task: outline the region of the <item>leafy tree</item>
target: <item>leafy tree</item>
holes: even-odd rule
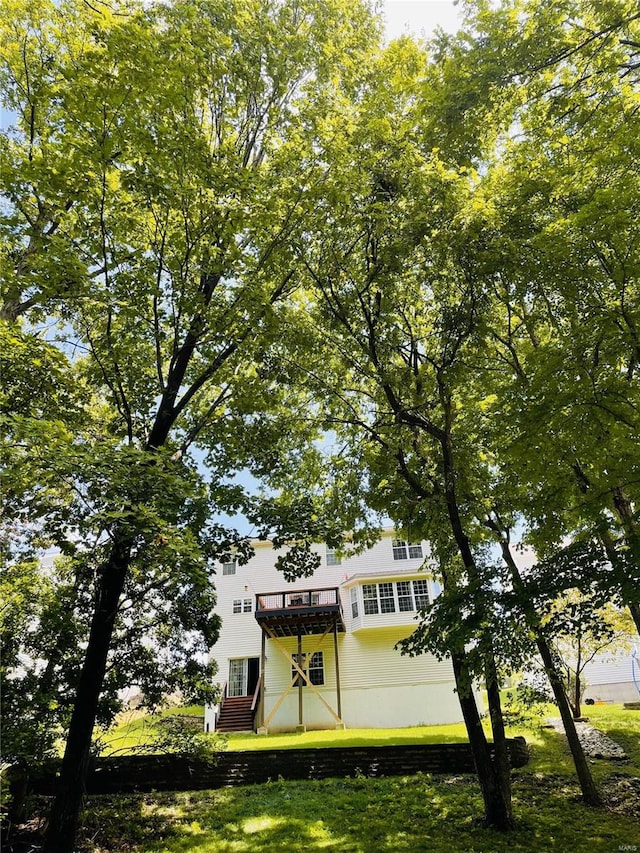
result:
[[[566,575],[558,571],[555,564],[545,583],[536,583],[529,575],[522,572],[511,548],[511,528],[495,509],[484,517],[484,525],[492,531],[501,551],[503,562],[508,572],[508,581],[504,595],[507,599],[506,609],[510,616],[509,623],[516,622],[520,616],[524,618],[524,624],[532,636],[554,699],[559,710],[580,785],[583,799],[588,804],[598,806],[602,804],[602,799],[594,780],[575,726],[570,704],[562,675],[562,661],[555,647],[552,629],[545,625],[545,604],[558,590],[566,588],[567,582]],[[574,564],[571,565],[571,574],[575,579]]]
[[[358,149],[364,171],[332,186],[331,209],[322,208],[323,223],[313,240],[301,247],[311,277],[321,295],[318,324],[332,341],[329,346],[314,338],[323,365],[307,358],[305,374],[337,409],[326,424],[346,440],[334,472],[336,483],[348,460],[366,471],[361,485],[370,505],[432,540],[446,576],[457,548],[465,569],[452,591],[452,604],[439,624],[450,637],[466,591],[474,595],[479,608],[470,607],[467,624],[490,623],[489,591],[500,576],[480,572],[483,526],[502,548],[511,583],[516,586],[570,730],[571,716],[558,675],[557,663],[542,629],[540,614],[526,604],[526,590],[504,537],[535,499],[542,512],[555,468],[540,450],[540,422],[527,407],[531,394],[519,355],[538,348],[535,307],[557,304],[553,287],[545,287],[545,276],[562,288],[566,266],[550,258],[544,263],[519,251],[531,233],[505,228],[493,196],[500,200],[505,172],[501,152],[518,146],[528,154],[512,177],[518,190],[528,186],[531,159],[539,152],[555,151],[554,127],[546,111],[549,103],[540,97],[553,73],[562,74],[564,94],[578,84],[586,47],[578,38],[581,24],[578,19],[566,28],[576,51],[548,55],[539,68],[530,69],[526,86],[515,80],[514,61],[523,57],[522,37],[501,74],[513,73],[515,116],[532,135],[512,141],[505,137],[487,158],[482,177],[465,163],[461,170],[456,155],[429,148],[442,126],[426,112],[420,115],[418,98],[398,109],[401,96],[391,85],[364,103],[364,120],[348,115],[345,148],[350,144]],[[595,805],[601,802],[574,730],[572,744],[585,799]],[[396,81],[394,61],[400,55],[413,74],[424,70],[405,42],[385,56],[385,78]],[[548,376],[553,383],[539,395],[542,407],[554,409],[560,375],[555,361]],[[487,56],[487,45],[478,39],[464,56],[471,66]],[[537,477],[520,477],[514,451],[521,452]],[[575,528],[575,518],[566,517],[553,533],[563,535]],[[570,341],[564,341],[558,351],[572,370]],[[484,142],[487,153],[498,124],[489,122]],[[563,425],[570,442],[580,437],[565,417]],[[530,21],[531,6],[519,17],[510,13],[512,22]],[[614,28],[618,38],[632,19],[620,19]],[[561,250],[571,251],[571,236],[564,232]],[[515,385],[527,394],[523,402],[509,391]],[[575,472],[567,464],[566,475],[575,489]],[[572,396],[576,389],[567,380],[564,395]],[[495,525],[496,509],[509,523]],[[540,340],[554,340],[552,325]],[[554,23],[555,13],[534,22]],[[517,447],[512,436],[523,426]],[[623,589],[634,590],[632,578]],[[543,249],[555,248],[548,238]]]
[[[114,640],[142,628],[176,655],[182,638],[195,631],[203,646],[214,637],[216,618],[201,622],[212,603],[206,563],[242,541],[208,521],[213,509],[237,510],[240,492],[228,480],[250,447],[258,468],[274,450],[261,447],[261,411],[280,411],[283,428],[291,418],[277,384],[277,368],[265,355],[285,316],[292,324],[299,309],[291,297],[299,281],[289,242],[306,218],[301,192],[310,178],[315,125],[337,99],[352,93],[377,30],[366,7],[337,0],[299,3],[242,2],[147,4],[95,8],[83,2],[39,3],[4,0],[1,29],[3,103],[15,117],[15,126],[3,135],[4,316],[16,337],[38,334],[59,349],[58,363],[68,387],[84,389],[77,422],[61,417],[38,421],[31,411],[11,423],[13,440],[7,448],[15,513],[67,551],[83,572],[86,647],[77,671],[60,781],[47,830],[46,850],[72,851],[95,719],[111,665],[117,671]],[[148,654],[142,641],[120,647],[123,676],[143,678]],[[198,444],[212,468],[206,490],[189,456]],[[292,440],[292,429],[273,429],[283,445]],[[190,682],[205,672],[184,672]]]
[[[567,537],[591,541],[595,535],[603,542],[610,562],[593,558],[582,576],[586,589],[599,588],[599,599],[626,603],[636,618],[640,575],[630,559],[637,441],[635,420],[634,345],[637,236],[635,209],[637,202],[635,136],[628,138],[628,122],[636,121],[629,55],[638,25],[637,10],[624,2],[599,6],[578,2],[552,7],[534,2],[505,4],[495,10],[479,3],[471,15],[476,38],[469,40],[465,56],[477,66],[481,82],[494,84],[493,99],[504,87],[514,106],[511,128],[488,161],[476,195],[485,217],[479,266],[492,300],[486,316],[479,437],[493,469],[480,518],[499,545],[519,607],[535,639],[562,715],[586,801],[600,802],[571,721],[551,632],[544,629],[542,604],[519,569],[509,546],[511,532],[524,515],[527,539],[540,554],[553,555],[554,581],[547,574],[548,592],[569,589],[576,565],[559,572],[557,549]],[[628,520],[625,534],[617,500]]]
[[[407,42],[399,42],[381,56],[357,110],[346,110],[340,134],[335,129],[323,139],[330,153],[343,152],[323,197],[316,201],[317,219],[315,230],[307,229],[299,248],[313,291],[306,302],[310,318],[304,338],[299,338],[297,376],[321,400],[325,427],[336,435],[341,449],[328,468],[328,502],[350,476],[366,508],[388,515],[408,532],[431,541],[444,583],[443,602],[450,602],[449,618],[458,611],[439,643],[439,652],[451,655],[460,700],[485,800],[487,823],[504,828],[512,826],[508,762],[499,702],[498,675],[492,630],[498,621],[492,614],[489,574],[483,571],[481,529],[475,524],[468,494],[482,478],[483,466],[473,447],[472,414],[464,415],[467,402],[465,360],[474,358],[475,338],[484,298],[464,247],[473,231],[462,224],[472,185],[466,166],[459,170],[413,137],[420,105],[414,105],[411,74],[420,75],[425,57]],[[487,681],[498,761],[491,761],[471,687],[474,676],[481,674]],[[459,605],[463,599],[470,615],[463,621]],[[473,642],[475,655],[466,649]]]
[[[623,1],[601,6],[577,2],[548,10],[535,3],[524,4],[516,16],[508,8],[483,16],[485,62],[498,48],[511,54],[509,63],[519,63],[522,104],[517,111],[518,132],[505,140],[504,147],[488,171],[485,190],[493,208],[485,258],[499,308],[488,333],[495,355],[506,371],[495,371],[487,392],[486,420],[505,479],[522,491],[509,497],[528,518],[529,538],[540,554],[555,552],[565,537],[600,538],[615,572],[616,590],[608,572],[603,579],[613,595],[623,599],[640,627],[639,597],[640,566],[636,536],[637,416],[638,159],[634,51],[640,24],[636,9]],[[566,24],[542,43],[538,35],[555,20],[560,15]],[[518,36],[511,50],[505,45],[505,28]]]
[[[554,639],[555,647],[563,662],[565,689],[571,704],[574,718],[581,718],[582,696],[587,685],[584,679],[584,668],[598,655],[612,653],[626,645],[632,628],[632,619],[611,605],[597,606],[593,596],[587,596],[577,590],[570,590],[551,603],[545,622]]]

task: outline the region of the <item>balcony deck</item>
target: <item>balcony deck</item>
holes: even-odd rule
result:
[[[324,588],[309,590],[264,593],[256,595],[255,618],[262,627],[268,627],[273,634],[280,637],[290,637],[300,635],[324,634],[327,629],[334,627],[340,632],[345,630],[338,588]]]

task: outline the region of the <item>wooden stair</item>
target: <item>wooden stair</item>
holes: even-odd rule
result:
[[[240,697],[226,697],[222,705],[216,727],[217,731],[226,732],[253,731],[253,727],[252,696],[242,696]]]

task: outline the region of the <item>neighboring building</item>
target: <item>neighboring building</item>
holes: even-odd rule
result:
[[[254,542],[255,554],[248,565],[224,564],[217,573],[218,611],[223,620],[220,639],[212,651],[224,697],[222,705],[206,709],[205,724],[208,730],[256,729],[269,732],[340,727],[391,727],[456,722],[462,719],[450,662],[427,654],[412,658],[401,655],[394,647],[397,641],[409,635],[417,625],[417,611],[440,593],[440,586],[428,570],[428,545],[399,542],[389,530],[368,552],[341,560],[323,545],[313,546],[323,562],[312,577],[287,584],[274,565],[278,555],[267,542]]]
[[[612,653],[605,652],[597,656],[585,666],[582,677],[586,683],[583,700],[623,702],[640,702],[640,638],[636,635],[629,638],[629,643],[625,648]]]

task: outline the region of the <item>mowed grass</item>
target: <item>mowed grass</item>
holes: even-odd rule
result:
[[[264,736],[251,733],[230,733],[227,737],[227,749],[233,751],[276,749],[281,750],[300,748],[351,746],[385,746],[399,744],[410,744],[456,742],[465,742],[467,739],[464,723],[449,725],[423,726],[389,729],[357,729],[310,731],[302,733],[275,733]]]
[[[640,712],[607,705],[587,708],[591,723],[622,745],[630,756],[626,763],[594,760],[591,768],[609,803],[608,809],[593,809],[582,805],[566,743],[556,732],[546,729],[524,733],[531,746],[531,763],[513,772],[513,799],[517,825],[515,832],[501,834],[481,827],[482,801],[474,776],[433,776],[422,774],[408,777],[287,782],[278,777],[278,764],[274,764],[273,782],[263,785],[199,792],[90,798],[84,820],[83,853],[269,853],[308,851],[334,851],[338,853],[427,853],[506,853],[510,851],[592,853],[640,849]],[[301,735],[231,736],[228,748],[290,748],[301,746],[416,743],[465,738],[457,726],[388,730],[357,730],[349,732],[309,732]]]
[[[252,732],[230,733],[224,736],[227,751],[280,750],[307,748],[392,745],[466,742],[468,738],[463,723],[454,724],[386,729],[354,729],[309,731],[302,733],[272,733],[268,735],[258,735]],[[178,713],[193,716],[202,715],[202,707],[194,706],[189,708],[167,710],[158,715],[147,715],[137,712],[123,714],[114,728],[100,734],[103,755],[132,753],[141,747],[152,745],[161,717]],[[512,730],[509,735],[522,734],[531,738],[531,730]],[[485,719],[484,724],[486,732],[490,737],[490,725]]]
[[[134,710],[126,711],[120,714],[115,725],[107,730],[100,730],[96,732],[96,739],[99,743],[101,755],[124,755],[134,753],[152,746],[157,736],[160,720],[172,716],[200,717],[204,712],[203,706],[183,706],[164,709],[159,713],[153,715],[141,710]]]
[[[389,729],[357,729],[310,731],[302,733],[275,733],[264,736],[253,733],[230,733],[224,737],[227,751],[280,750],[303,748],[340,746],[364,746],[456,742],[466,742],[468,737],[463,723],[449,725],[423,726]],[[140,712],[131,712],[121,715],[117,725],[109,731],[100,733],[103,755],[132,753],[141,747],[147,747],[152,744],[161,718],[177,713],[195,716],[203,714],[203,709],[196,706],[190,708],[165,710],[159,715],[146,715]]]

